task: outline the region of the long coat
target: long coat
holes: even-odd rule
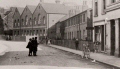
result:
[[[34,40],[32,41],[33,45],[33,51],[37,51],[37,49],[38,45],[37,40]]]
[[[28,44],[26,48],[32,49],[32,42],[28,42]]]

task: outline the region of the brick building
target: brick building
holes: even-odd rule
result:
[[[14,18],[13,23],[13,35],[15,35],[16,36],[21,35],[21,15],[24,9],[25,8],[16,7],[13,17]]]
[[[66,35],[64,36],[68,37],[65,39],[70,39],[79,38],[81,40],[92,40],[92,31],[91,31],[93,26],[92,25],[92,16],[91,18],[92,14],[92,9],[88,9],[72,17],[68,18],[65,22],[66,23],[65,32]]]

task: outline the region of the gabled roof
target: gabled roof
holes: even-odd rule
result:
[[[53,13],[64,14],[68,14],[68,11],[72,8],[67,6],[66,6],[62,4],[49,3],[40,3],[42,7],[43,7],[47,14],[48,13]]]
[[[21,15],[24,9],[25,8],[17,7],[18,11],[20,14]]]
[[[35,13],[34,12],[36,8],[36,6],[28,5],[27,6],[31,12],[31,13]]]

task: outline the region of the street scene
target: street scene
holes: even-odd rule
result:
[[[119,10],[120,5],[120,1],[118,0],[48,0],[0,0],[0,69],[28,69],[26,68],[33,69],[120,69],[120,15],[119,17],[120,8]]]
[[[67,52],[57,49],[44,45],[39,45],[38,47],[38,51],[37,55],[39,56],[35,57],[33,56],[29,57],[28,54],[28,50],[26,48],[27,43],[25,42],[11,42],[1,41],[3,45],[4,45],[10,48],[10,51],[8,52],[4,55],[0,57],[0,63],[1,67],[3,64],[3,66],[6,65],[29,65],[44,66],[49,66],[48,69],[51,66],[52,67],[56,66],[56,68],[59,67],[67,67],[82,68],[94,68],[105,69],[103,68],[108,69],[106,68],[110,69],[113,69],[113,67],[108,65],[97,62],[93,63],[92,60],[88,59],[87,60],[82,58],[81,56],[73,54],[74,53]]]

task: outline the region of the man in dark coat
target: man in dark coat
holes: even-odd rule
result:
[[[29,48],[29,52],[28,56],[32,56],[32,39],[29,39],[29,40],[28,44],[26,48]]]
[[[77,38],[75,41],[76,50],[78,50],[78,48],[79,42]]]
[[[36,56],[38,55],[36,55],[37,51],[38,44],[37,40],[37,37],[35,37],[35,39],[33,41],[33,46],[34,44],[33,49],[33,55]]]

